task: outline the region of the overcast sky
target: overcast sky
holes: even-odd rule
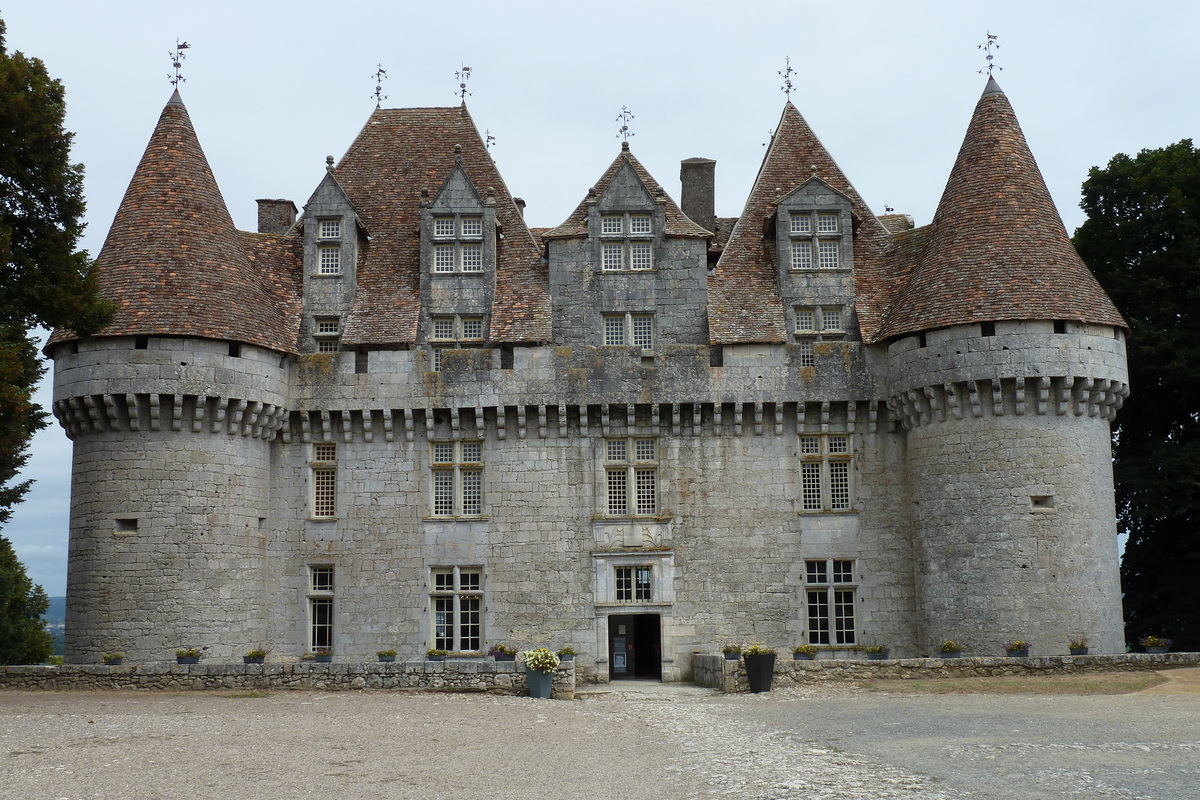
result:
[[[75,133],[74,159],[85,164],[89,227],[83,245],[95,255],[169,94],[170,53],[178,39],[189,43],[180,91],[236,225],[254,230],[257,198],[289,198],[302,206],[323,176],[326,154],[340,158],[374,107],[375,70],[384,66],[384,107],[457,106],[455,71],[470,66],[468,106],[478,126],[496,137],[492,153],[512,193],[528,200],[527,222],[548,227],[562,222],[620,150],[616,118],[624,104],[633,112],[631,150],[678,201],[679,160],[697,155],[717,160],[717,213],[738,216],[785,101],[779,74],[788,56],[795,71],[793,101],[876,214],[888,206],[929,223],[984,82],[981,44],[989,31],[998,36],[995,76],[1010,99],[1069,231],[1083,222],[1077,199],[1088,170],[1120,152],[1132,153],[1200,135],[1196,82],[1200,3],[1190,0],[1139,3],[1080,0],[1025,2],[759,2],[755,0],[621,3],[527,2],[233,2],[175,3],[26,0],[14,6],[0,2],[9,48],[40,58],[67,89],[67,127]],[[53,595],[65,594],[71,444],[57,424],[38,435],[27,475],[38,483],[5,529],[33,579]]]

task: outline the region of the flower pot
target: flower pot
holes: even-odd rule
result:
[[[744,658],[750,691],[754,693],[770,692],[773,680],[773,670],[776,658],[775,653],[747,655]]]
[[[263,664],[265,661],[265,656],[243,656],[243,664]]]
[[[330,663],[334,660],[332,655],[316,655],[313,660],[317,663]]]
[[[735,661],[739,660],[741,656],[740,652],[727,652],[723,654],[726,661]]]
[[[939,653],[939,657],[948,659],[951,658],[961,658],[961,651],[943,651]]]
[[[177,656],[176,659],[178,665],[194,665],[199,663],[199,656]]]
[[[805,653],[793,653],[793,660],[799,661],[800,660],[815,660],[815,654]]]
[[[1088,655],[1089,651],[1089,647],[1080,647],[1078,648],[1069,648],[1069,653],[1073,656]]]
[[[515,662],[516,654],[499,654],[494,657],[497,662]]]
[[[109,666],[119,666],[123,664],[123,658],[111,658],[103,662]]]
[[[868,653],[867,656],[868,660],[886,660],[888,657],[888,655],[883,653]]]
[[[565,662],[573,662],[575,659],[575,654],[559,654],[560,661]]]
[[[1163,654],[1169,652],[1169,648],[1162,646],[1153,646],[1145,648],[1147,652],[1153,654]]]
[[[531,698],[550,699],[551,696],[554,673],[527,669],[526,674],[527,682]]]
[[[395,662],[397,656],[391,655],[393,656],[378,656],[378,661],[382,663],[390,663]]]
[[[1007,657],[1014,658],[1025,658],[1029,657],[1029,649],[1016,649],[1014,650],[1006,650]]]
[[[446,656],[444,655],[427,655],[427,660],[432,661],[441,662],[446,660]]]

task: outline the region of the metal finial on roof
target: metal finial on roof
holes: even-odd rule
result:
[[[467,84],[471,76],[472,71],[470,67],[463,65],[460,70],[455,72],[455,78],[459,83],[459,87],[455,94],[465,103],[465,97],[472,94],[467,89]]]
[[[177,89],[179,84],[187,81],[182,76],[181,71],[182,63],[185,59],[186,55],[185,51],[192,46],[186,42],[180,42],[177,37],[175,50],[169,53],[174,71],[174,76],[168,75],[169,82]]]
[[[496,143],[496,139],[494,135],[489,130],[485,129],[485,146],[488,150]]]
[[[780,87],[785,94],[790,103],[790,93],[795,88],[790,76],[797,73],[790,65],[790,57],[785,57],[785,70],[776,73],[784,79],[784,84]]]
[[[763,146],[769,146],[773,141],[775,134],[775,129],[769,129],[768,132],[767,141],[762,143]]]
[[[372,76],[375,80],[376,86],[372,96],[376,99],[378,109],[381,105],[381,100],[389,97],[382,93],[382,81],[387,78],[387,73],[381,64],[377,64],[377,70]]]
[[[986,74],[991,79],[993,69],[1003,70],[1003,68],[993,63],[994,56],[992,52],[993,48],[998,50],[1000,46],[996,41],[998,36],[991,34],[989,30],[986,35],[986,41],[978,45],[976,49],[985,51],[987,63],[985,67],[978,70],[978,74]]]
[[[627,142],[630,137],[637,135],[630,130],[628,122],[636,117],[624,104],[622,106],[621,112],[616,119],[616,121],[623,122],[616,137],[622,138]]]

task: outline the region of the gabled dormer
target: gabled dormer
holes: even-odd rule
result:
[[[461,159],[461,146],[455,145],[455,165],[436,194],[430,197],[423,191],[420,212],[421,248],[421,313],[417,342],[430,348],[430,367],[440,372],[442,356],[445,350],[482,347],[488,339],[488,324],[496,283],[497,243],[500,231],[497,221],[494,191],[490,186],[481,193],[464,170]]]
[[[664,204],[665,194],[655,198],[638,176],[628,161],[623,161],[602,195],[589,195],[588,230],[597,269],[603,273],[626,272],[647,272],[655,269],[657,262],[656,255],[661,249],[665,224]]]
[[[348,196],[333,174],[330,156],[326,174],[306,204],[300,221],[304,256],[304,310],[299,339],[301,352],[337,352],[341,350],[341,336],[345,319],[354,297],[359,253],[367,238],[365,228]]]

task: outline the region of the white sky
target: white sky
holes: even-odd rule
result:
[[[717,159],[717,213],[739,215],[784,102],[779,72],[788,56],[797,73],[792,99],[874,212],[887,205],[929,223],[984,82],[980,44],[989,30],[999,36],[997,79],[1011,101],[1069,231],[1083,222],[1077,199],[1088,170],[1120,152],[1132,153],[1200,135],[1200,107],[1196,95],[1200,4],[1190,0],[1130,3],[1093,0],[974,2],[761,2],[757,0],[617,3],[525,2],[233,2],[175,3],[26,0],[14,7],[0,5],[9,48],[40,58],[67,89],[67,127],[76,133],[74,159],[85,164],[89,228],[83,245],[95,255],[169,94],[170,53],[177,38],[190,43],[180,92],[237,226],[254,230],[257,197],[288,198],[302,206],[322,177],[326,154],[340,158],[374,107],[372,75],[379,63],[387,70],[384,107],[457,106],[455,72],[464,63],[473,69],[467,103],[478,126],[497,137],[492,152],[511,191],[527,200],[530,226],[554,226],[566,217],[619,151],[616,118],[623,104],[634,112],[632,151],[677,200],[679,160],[696,156]],[[27,475],[38,482],[4,530],[33,578],[52,595],[65,594],[71,444],[57,425],[37,435]]]

